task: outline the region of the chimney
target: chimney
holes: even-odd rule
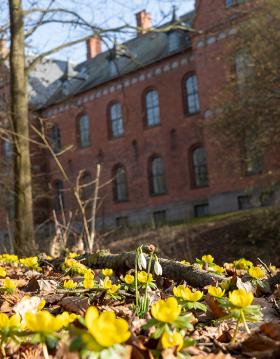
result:
[[[137,30],[137,34],[140,35],[145,34],[149,28],[150,29],[152,27],[151,16],[152,15],[144,10],[141,11],[135,14],[136,18]]]
[[[99,36],[94,36],[86,40],[87,54],[87,60],[89,60],[95,57],[100,53],[102,52],[102,47],[101,40]]]

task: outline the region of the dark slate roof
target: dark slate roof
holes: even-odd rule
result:
[[[165,58],[190,47],[191,45],[188,30],[177,29],[172,31],[176,33],[178,46],[172,51],[170,51],[169,42],[169,37],[171,32],[150,32],[144,35],[138,36],[120,45],[115,45],[113,49],[101,53],[91,59],[81,63],[76,66],[69,64],[63,75],[52,84],[52,90],[49,96],[45,96],[46,101],[43,103],[34,104],[37,109],[42,109],[60,102],[78,94],[96,87],[111,80],[134,71]],[[180,17],[180,23],[184,25],[191,26],[191,22],[194,16],[194,10]],[[169,22],[161,26],[161,28],[166,28],[173,23]],[[114,73],[112,73],[112,67],[116,67]]]

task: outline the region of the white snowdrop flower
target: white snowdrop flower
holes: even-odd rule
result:
[[[161,276],[162,274],[162,267],[159,262],[157,258],[154,263],[154,273],[155,271],[156,275]]]
[[[145,269],[146,269],[147,265],[146,259],[144,254],[145,253],[141,252],[138,257],[138,266],[140,270]]]

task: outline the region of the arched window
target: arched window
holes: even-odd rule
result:
[[[117,165],[119,166],[116,166],[113,172],[113,179],[114,177],[113,188],[114,200],[117,201],[127,201],[128,199],[128,190],[126,173],[125,168],[121,165]]]
[[[186,101],[186,105],[187,113],[190,114],[194,114],[200,111],[200,104],[199,97],[198,84],[197,77],[194,73],[185,79],[185,85]]]
[[[122,111],[120,103],[119,104],[118,102],[111,105],[109,110],[110,122],[110,136],[113,138],[121,137],[124,134],[123,119]]]
[[[60,151],[61,149],[61,139],[60,130],[58,125],[54,125],[51,129],[50,137],[51,141],[51,144],[54,152],[56,153]]]
[[[145,98],[146,122],[147,126],[154,126],[160,124],[160,117],[159,100],[157,91],[153,89],[152,89],[147,92],[146,91]]]
[[[90,145],[90,126],[89,119],[88,115],[85,114],[78,118],[78,142],[80,147],[86,147]]]
[[[153,195],[157,195],[162,194],[166,192],[165,179],[164,169],[164,165],[163,161],[161,157],[153,157],[150,161],[149,175],[150,189],[150,193]]]
[[[199,146],[200,147],[196,147],[191,151],[192,161],[193,182],[193,187],[200,187],[207,186],[208,184],[208,176],[207,163],[206,154],[204,148]]]
[[[57,212],[61,212],[64,208],[64,188],[63,181],[59,180],[56,180],[54,183],[54,208]]]

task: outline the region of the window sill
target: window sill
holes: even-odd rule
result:
[[[147,130],[154,128],[156,128],[161,127],[161,123],[157,124],[151,125],[145,125],[144,129]]]
[[[168,193],[166,190],[165,192],[159,193],[150,193],[150,197],[157,197],[167,195]]]
[[[185,116],[189,118],[190,117],[197,116],[201,114],[201,111],[197,111],[199,112],[189,113],[185,113]]]
[[[80,145],[78,146],[78,150],[81,150],[91,147],[91,144],[86,145],[82,146]]]
[[[112,136],[107,139],[110,141],[112,141],[117,140],[125,137],[123,136],[125,135],[121,135],[119,136],[112,137],[114,136]]]

